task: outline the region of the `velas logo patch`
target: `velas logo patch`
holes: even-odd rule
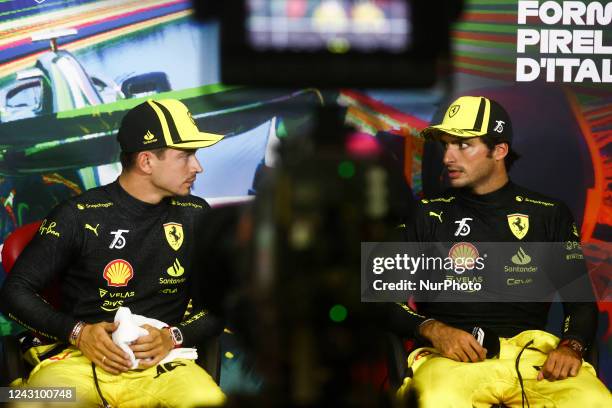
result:
[[[460,105],[453,105],[449,108],[448,113],[449,118],[451,118],[455,116],[458,112],[460,109]]]

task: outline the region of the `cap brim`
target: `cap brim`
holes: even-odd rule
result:
[[[196,139],[191,139],[183,142],[175,143],[167,146],[169,147],[183,149],[192,149],[203,148],[211,146],[217,143],[224,138],[224,136],[211,133],[199,132]]]
[[[458,129],[452,128],[447,128],[442,125],[435,125],[426,128],[422,130],[421,134],[424,138],[429,139],[436,139],[440,137],[444,134],[448,134],[452,136],[463,138],[470,138],[482,136],[486,134],[486,132],[480,132],[469,130]]]

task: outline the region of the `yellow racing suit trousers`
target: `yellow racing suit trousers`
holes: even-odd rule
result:
[[[500,338],[500,353],[498,357],[474,363],[458,362],[442,356],[434,348],[420,348],[413,351],[408,358],[408,365],[413,369],[413,376],[405,378],[403,384],[398,391],[398,397],[403,398],[411,388],[417,392],[421,408],[488,408],[495,404],[502,403],[509,407],[522,407],[522,396],[521,387],[515,366],[518,355],[525,346],[519,361],[519,368],[523,381],[523,388],[531,408],[612,408],[612,397],[609,390],[597,377],[594,368],[584,361],[577,376],[558,381],[536,380],[540,369],[546,360],[548,353],[557,347],[559,340],[555,335],[539,330],[530,330],[523,332],[512,338]],[[532,340],[534,342],[525,347]]]
[[[142,370],[133,370],[117,375],[111,374],[96,366],[96,374],[101,394],[112,407],[127,408],[158,407],[194,407],[223,405],[226,398],[220,388],[208,374],[192,360],[178,359]],[[76,403],[68,403],[64,406],[77,407],[102,407],[102,400],[95,386],[91,362],[77,348],[69,347],[58,354],[43,361],[36,365],[26,382],[20,385],[30,387],[76,387]],[[36,363],[38,355],[44,352],[49,346],[32,347],[25,356],[28,361]],[[60,406],[54,402],[53,407]]]

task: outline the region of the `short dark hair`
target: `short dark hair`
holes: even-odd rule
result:
[[[517,152],[513,150],[509,142],[504,140],[501,140],[490,135],[485,135],[480,137],[483,142],[488,148],[490,153],[497,144],[507,143],[509,148],[508,153],[504,159],[506,170],[509,171],[513,165],[520,157],[520,156]]]
[[[136,162],[137,155],[141,152],[125,152],[121,151],[119,159],[123,170],[126,171],[131,170],[134,166]],[[149,150],[151,152],[159,159],[163,159],[165,152],[168,148],[166,147]]]

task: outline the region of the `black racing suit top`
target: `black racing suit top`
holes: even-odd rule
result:
[[[108,185],[92,189],[55,207],[42,224],[36,235],[20,256],[6,280],[0,294],[3,312],[24,326],[53,340],[66,341],[76,323],[80,320],[90,323],[113,320],[116,310],[121,306],[129,307],[133,313],[160,320],[181,329],[185,346],[194,345],[206,336],[217,334],[222,327],[221,319],[205,312],[198,294],[199,282],[204,272],[193,261],[197,248],[195,228],[210,207],[203,199],[194,196],[166,198],[156,205],[145,203],[131,196],[116,181]],[[61,304],[57,311],[38,296],[54,279],[58,279],[61,290]],[[193,302],[192,314],[182,321],[190,298]]]
[[[463,189],[450,189],[439,198],[424,199],[417,205],[412,218],[405,226],[405,239],[411,242],[455,242],[459,241],[488,242],[573,242],[580,253],[578,231],[569,210],[565,204],[533,192],[509,182],[499,190],[483,195],[475,195]],[[550,302],[508,303],[436,303],[418,303],[418,315],[406,306],[393,309],[391,319],[394,327],[403,327],[401,335],[411,335],[426,318],[434,318],[449,325],[467,330],[477,326],[490,328],[503,337],[511,337],[525,330],[536,329],[545,330]],[[595,333],[597,317],[597,309],[594,302],[564,302],[564,319],[563,337],[577,339],[585,346],[589,344]],[[514,219],[527,232],[520,239],[513,233],[509,225],[508,216],[514,214],[528,215],[529,227]],[[462,222],[469,227],[469,233],[464,236],[456,236],[459,227]],[[581,252],[578,260],[569,262],[584,262]],[[580,266],[577,270],[586,272],[586,267]]]

